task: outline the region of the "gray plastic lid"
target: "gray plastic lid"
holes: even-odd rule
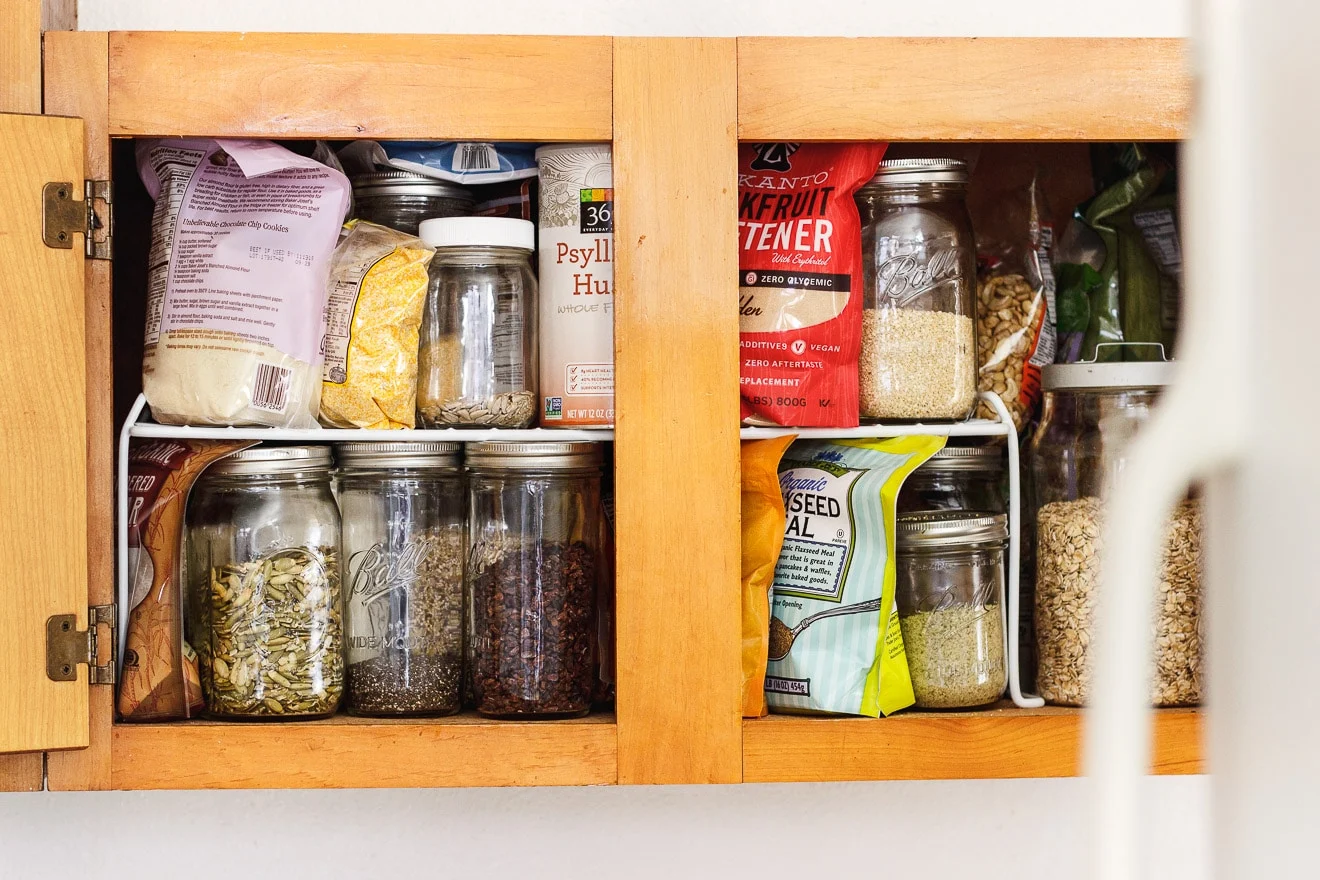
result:
[[[337,444],[335,448],[336,459],[342,468],[453,468],[461,465],[462,443],[447,441],[386,441],[380,442],[355,441]]]
[[[952,547],[957,545],[1005,542],[1008,538],[1007,515],[962,511],[941,510],[912,513],[900,515],[897,520],[896,541],[898,548]]]
[[[329,446],[258,446],[233,453],[210,467],[208,473],[223,475],[270,475],[321,470],[328,470],[331,464],[331,455]]]
[[[1162,388],[1168,384],[1172,376],[1173,366],[1172,362],[1154,361],[1140,362],[1084,362],[1047,365],[1042,368],[1042,388],[1048,392],[1074,390],[1119,390],[1149,388]]]
[[[601,465],[602,455],[600,443],[583,441],[567,442],[528,442],[485,441],[468,444],[465,461],[469,467],[488,469],[529,470],[566,470],[597,468]]]

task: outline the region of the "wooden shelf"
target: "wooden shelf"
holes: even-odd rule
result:
[[[744,782],[810,782],[833,781],[1060,777],[1079,775],[1081,710],[1051,707],[1028,711],[1008,706],[975,712],[907,712],[883,719],[841,719],[777,715],[744,721]],[[1201,713],[1194,709],[1167,709],[1156,711],[1153,772],[1160,774],[1192,774],[1204,772]]]
[[[610,141],[612,129],[612,42],[610,37],[571,37],[157,32],[116,32],[109,35],[109,133],[113,136],[172,136],[573,141]]]
[[[601,714],[570,721],[523,722],[491,721],[470,714],[438,719],[387,720],[338,715],[325,720],[274,724],[197,721],[162,724],[115,724],[112,739],[113,764],[112,789],[457,787],[538,785],[599,785],[617,782],[616,729],[614,714]]]
[[[1182,39],[997,38],[765,38],[738,38],[738,129],[741,140],[858,140],[957,141],[1030,140],[1170,140],[1185,136],[1191,100],[1191,80]]]

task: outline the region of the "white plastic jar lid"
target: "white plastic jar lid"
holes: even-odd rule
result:
[[[534,249],[535,225],[530,221],[512,218],[492,217],[446,217],[423,220],[419,226],[419,237],[432,248],[481,246],[514,248],[530,251]]]

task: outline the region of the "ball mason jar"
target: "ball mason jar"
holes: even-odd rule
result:
[[[471,191],[450,182],[407,171],[394,170],[355,175],[351,180],[354,216],[416,236],[422,221],[429,218],[466,216],[472,214],[475,202]]]
[[[994,703],[1001,697],[1007,684],[1004,596],[1005,571],[1004,554],[1008,538],[1007,515],[971,511],[936,511],[901,515],[896,522],[896,604],[917,707],[935,709],[976,707]]]
[[[977,380],[975,243],[966,201],[967,164],[951,159],[896,159],[881,161],[876,176],[855,195],[862,221],[863,323],[859,368],[860,416],[864,419],[965,419],[975,404]]]
[[[343,654],[340,579],[340,516],[330,485],[331,450],[323,446],[257,447],[235,453],[212,466],[195,485],[186,515],[190,618],[208,716],[219,718],[244,719],[312,718],[334,713],[343,692]]]
[[[985,444],[976,446],[946,446],[911,473],[902,485],[897,501],[897,512],[904,513],[937,510],[980,511],[1007,514],[1007,464],[1006,447],[1000,444]]]
[[[1041,421],[1028,449],[1029,541],[1023,545],[1034,565],[1034,582],[1022,605],[1034,608],[1036,690],[1051,704],[1084,706],[1089,696],[1094,605],[1100,590],[1100,564],[1104,539],[1105,500],[1115,484],[1124,479],[1129,443],[1147,422],[1169,378],[1172,364],[1161,362],[1084,362],[1045,366],[1041,374],[1044,393]],[[1156,643],[1151,699],[1155,706],[1195,705],[1201,701],[1203,669],[1201,606],[1201,523],[1199,503],[1190,495],[1180,503],[1167,523],[1152,636]]]
[[[529,427],[537,415],[537,283],[531,265],[535,226],[529,221],[498,217],[432,218],[421,223],[421,239],[436,250],[429,269],[430,281],[420,334],[417,404],[422,423],[429,428],[464,427]]]
[[[564,442],[534,443],[486,442],[470,444],[467,453],[470,481],[470,551],[467,573],[470,602],[469,623],[473,690],[477,712],[493,718],[565,718],[585,715],[590,709],[598,678],[596,651],[598,581],[601,573],[601,451],[598,443]]]
[[[460,711],[463,668],[463,571],[467,552],[467,483],[461,467],[461,444],[449,442],[349,442],[336,446],[338,495],[343,521],[343,550],[346,563],[344,589],[346,653],[346,711],[354,715],[390,716],[448,715]]]

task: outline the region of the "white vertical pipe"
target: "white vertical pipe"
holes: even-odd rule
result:
[[[1146,428],[1133,442],[1123,481],[1110,498],[1100,600],[1097,608],[1092,698],[1084,729],[1085,768],[1095,787],[1094,876],[1103,880],[1136,880],[1144,874],[1142,781],[1150,765],[1151,739],[1150,685],[1153,654],[1151,622],[1164,524],[1174,505],[1190,484],[1231,464],[1245,446],[1245,371],[1226,368],[1225,357],[1244,351],[1250,283],[1245,212],[1250,164],[1243,149],[1247,127],[1243,69],[1235,33],[1241,13],[1240,0],[1204,0],[1195,50],[1197,85],[1190,136],[1183,153],[1184,305],[1175,379]]]

